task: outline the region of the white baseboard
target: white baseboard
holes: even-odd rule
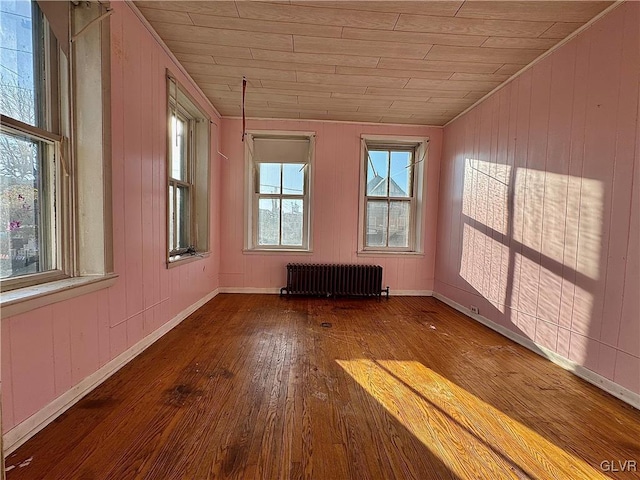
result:
[[[573,373],[582,379],[598,387],[606,392],[640,410],[640,395],[574,362],[543,346],[537,344],[530,339],[517,333],[478,314],[473,313],[469,309],[441,294],[434,291],[433,296],[460,312],[499,333],[517,343],[546,358],[555,364]]]
[[[7,432],[3,435],[4,453],[5,457],[10,454],[98,386],[160,338],[180,323],[186,318],[218,294],[220,290],[216,289],[178,314],[172,319],[115,358],[87,377],[37,412]]]
[[[219,293],[262,294],[280,294],[280,287],[274,287],[260,288],[254,287],[219,287]],[[390,296],[432,296],[433,292],[430,290],[398,290],[390,289]],[[383,297],[386,295],[383,291]]]
[[[255,287],[219,287],[219,293],[229,293],[252,294],[280,294],[280,287],[269,287],[265,288]]]
[[[398,290],[390,289],[390,296],[433,296],[433,291],[429,290]],[[383,296],[385,295],[383,292]]]

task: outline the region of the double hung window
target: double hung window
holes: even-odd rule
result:
[[[208,251],[209,173],[210,143],[210,120],[174,78],[168,75],[168,88],[169,92],[168,105],[169,129],[168,144],[168,258],[170,262]]]
[[[249,170],[251,174],[250,183],[251,208],[248,229],[251,233],[248,239],[250,249],[264,249],[309,250],[310,212],[310,183],[311,161],[313,150],[313,135],[288,134],[282,135],[273,135],[256,133],[249,135],[247,141]]]
[[[363,147],[360,220],[361,237],[359,243],[360,251],[384,252],[389,253],[420,252],[421,222],[423,199],[423,180],[427,140],[408,138],[386,138],[372,137],[361,140]]]

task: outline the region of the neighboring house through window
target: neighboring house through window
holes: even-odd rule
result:
[[[362,140],[362,168],[359,251],[389,252],[421,252],[421,240],[420,222],[423,200],[423,177],[427,140],[403,137],[386,138],[374,136],[369,137],[365,136]]]

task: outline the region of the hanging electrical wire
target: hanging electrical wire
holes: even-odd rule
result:
[[[246,122],[245,107],[245,103],[246,89],[247,81],[245,76],[243,76],[242,81],[242,119],[243,125],[242,138],[242,142],[244,142],[246,133]]]

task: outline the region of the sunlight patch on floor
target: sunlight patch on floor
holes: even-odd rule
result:
[[[573,456],[532,430],[456,385],[418,362],[357,359],[355,360],[335,360],[354,380],[432,452],[459,478],[528,478],[603,479],[608,477],[582,460]]]

